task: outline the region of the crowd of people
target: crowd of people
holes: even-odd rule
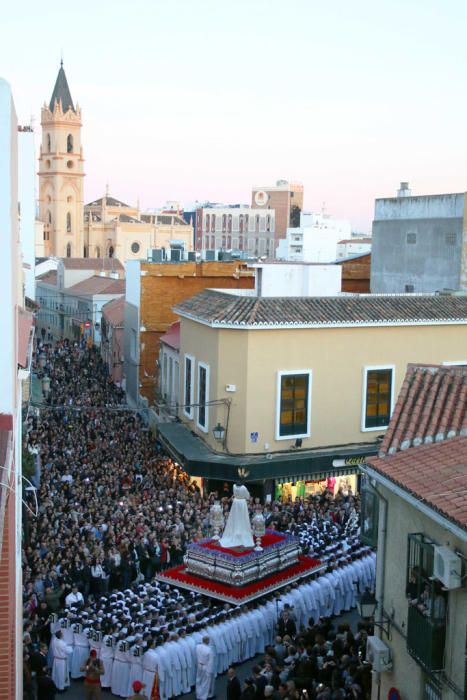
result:
[[[70,679],[86,676],[87,660],[91,651],[102,666],[99,684],[121,697],[133,697],[135,682],[144,682],[149,697],[157,669],[161,700],[189,692],[200,670],[197,649],[206,637],[213,656],[212,677],[228,670],[233,692],[235,673],[230,667],[267,650],[258,674],[264,680],[249,679],[239,697],[252,697],[309,698],[367,698],[364,634],[353,637],[350,629],[334,630],[329,618],[354,607],[358,591],[373,585],[375,562],[373,553],[358,543],[359,499],[353,493],[324,493],[286,503],[274,501],[263,506],[269,527],[299,535],[304,551],[328,564],[326,571],[291,588],[279,599],[261,599],[247,609],[224,605],[195,593],[184,592],[156,582],[154,577],[164,568],[181,562],[187,544],[209,536],[209,511],[216,494],[204,495],[183,470],[161,451],[137,413],[126,408],[123,392],[111,382],[96,348],[65,341],[54,344],[37,344],[37,373],[50,377],[50,388],[39,415],[29,415],[26,446],[39,459],[38,516],[25,515],[23,548],[25,688],[30,693],[35,685],[46,696],[49,677],[43,669],[52,668],[52,683],[60,690],[67,688]]]

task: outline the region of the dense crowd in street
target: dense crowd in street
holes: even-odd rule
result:
[[[328,564],[323,574],[311,576],[276,597],[264,597],[246,607],[231,606],[156,582],[154,576],[169,566],[181,563],[187,543],[209,536],[209,509],[217,495],[206,496],[161,449],[137,414],[126,407],[123,392],[111,382],[96,348],[64,342],[37,347],[45,360],[36,372],[50,376],[50,389],[39,414],[28,417],[27,448],[40,459],[39,516],[25,515],[23,552],[25,683],[26,697],[53,697],[53,684],[63,691],[73,678],[87,677],[90,655],[102,665],[97,681],[119,697],[133,697],[135,682],[142,681],[149,698],[157,671],[161,700],[187,693],[195,684],[204,645],[210,671],[206,695],[199,695],[200,700],[211,695],[214,676],[228,670],[230,698],[315,698],[319,700],[368,697],[369,673],[365,660],[365,632],[354,637],[348,626],[333,627],[332,618],[355,607],[357,592],[374,586],[375,554],[359,544],[359,498],[353,494],[324,492],[285,503],[274,501],[263,506],[268,527],[298,535],[304,551]],[[265,652],[256,672],[237,693],[233,666]],[[52,669],[52,677],[43,672],[45,667]]]

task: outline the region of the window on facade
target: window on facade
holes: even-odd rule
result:
[[[386,427],[389,423],[391,412],[392,389],[393,379],[393,368],[383,368],[379,369],[366,369],[365,397],[364,428],[369,429],[382,427]]]
[[[184,389],[184,414],[190,418],[194,417],[193,416],[193,389],[194,359],[190,356],[185,356]]]
[[[66,247],[66,257],[69,258],[71,257],[71,245],[69,242]]]
[[[131,251],[133,254],[137,254],[140,250],[140,246],[138,242],[133,242],[131,245]]]
[[[311,372],[302,372],[294,374],[279,374],[279,405],[278,438],[286,437],[305,436],[309,433],[309,419],[310,405],[309,407]]]
[[[208,400],[208,393],[209,389],[208,384],[208,367],[200,363],[198,366],[198,395],[197,399],[198,407],[198,426],[207,432],[208,428],[208,407],[205,405]]]
[[[48,211],[47,214],[47,223],[50,225],[52,222],[52,216],[50,211]]]
[[[213,232],[215,231],[216,223],[216,216],[214,213],[211,217],[211,231]]]
[[[456,245],[457,241],[457,235],[455,232],[445,233],[445,241],[447,245]]]
[[[205,220],[205,225],[206,231],[209,231],[210,229],[210,216],[211,215],[207,214]]]
[[[225,232],[226,230],[226,223],[227,219],[225,213],[222,217],[222,231]]]
[[[71,214],[69,211],[66,216],[66,229],[67,233],[71,233],[71,227],[72,229],[71,222]]]
[[[47,138],[46,136],[47,142],[47,152],[50,153],[51,153],[51,139],[50,134],[47,134]]]
[[[85,245],[84,246],[83,252],[84,258],[87,258],[88,256],[88,247],[89,246]]]
[[[108,250],[108,257],[111,258],[112,258],[114,254],[114,250],[113,246],[110,246]]]
[[[98,245],[96,248],[96,257],[99,258],[100,258],[100,248]]]
[[[412,232],[408,232],[406,236],[406,240],[407,244],[416,244],[417,240],[417,236],[416,233]]]
[[[73,153],[73,136],[70,134],[68,134],[67,139],[67,153]]]
[[[408,550],[405,593],[408,601],[407,634],[407,649],[410,655],[423,667],[429,671],[438,671],[444,668],[445,657],[446,624],[448,597],[440,582],[433,577],[434,563],[434,542],[421,533],[416,533],[408,535]]]
[[[406,284],[405,287],[405,292],[408,293],[414,293],[414,285],[412,284]]]

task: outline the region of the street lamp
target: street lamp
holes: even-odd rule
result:
[[[369,619],[373,618],[376,610],[377,605],[377,601],[373,593],[369,592],[368,587],[362,594],[357,602],[357,609],[360,616],[364,619]]]
[[[217,442],[223,442],[225,434],[225,428],[218,422],[216,426],[213,429],[213,435]]]

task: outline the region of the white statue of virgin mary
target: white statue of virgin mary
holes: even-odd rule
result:
[[[254,547],[254,543],[249,516],[248,507],[248,502],[250,495],[247,488],[243,485],[238,486],[234,484],[233,491],[233,500],[223,535],[219,542],[220,545],[225,548],[246,547]]]

